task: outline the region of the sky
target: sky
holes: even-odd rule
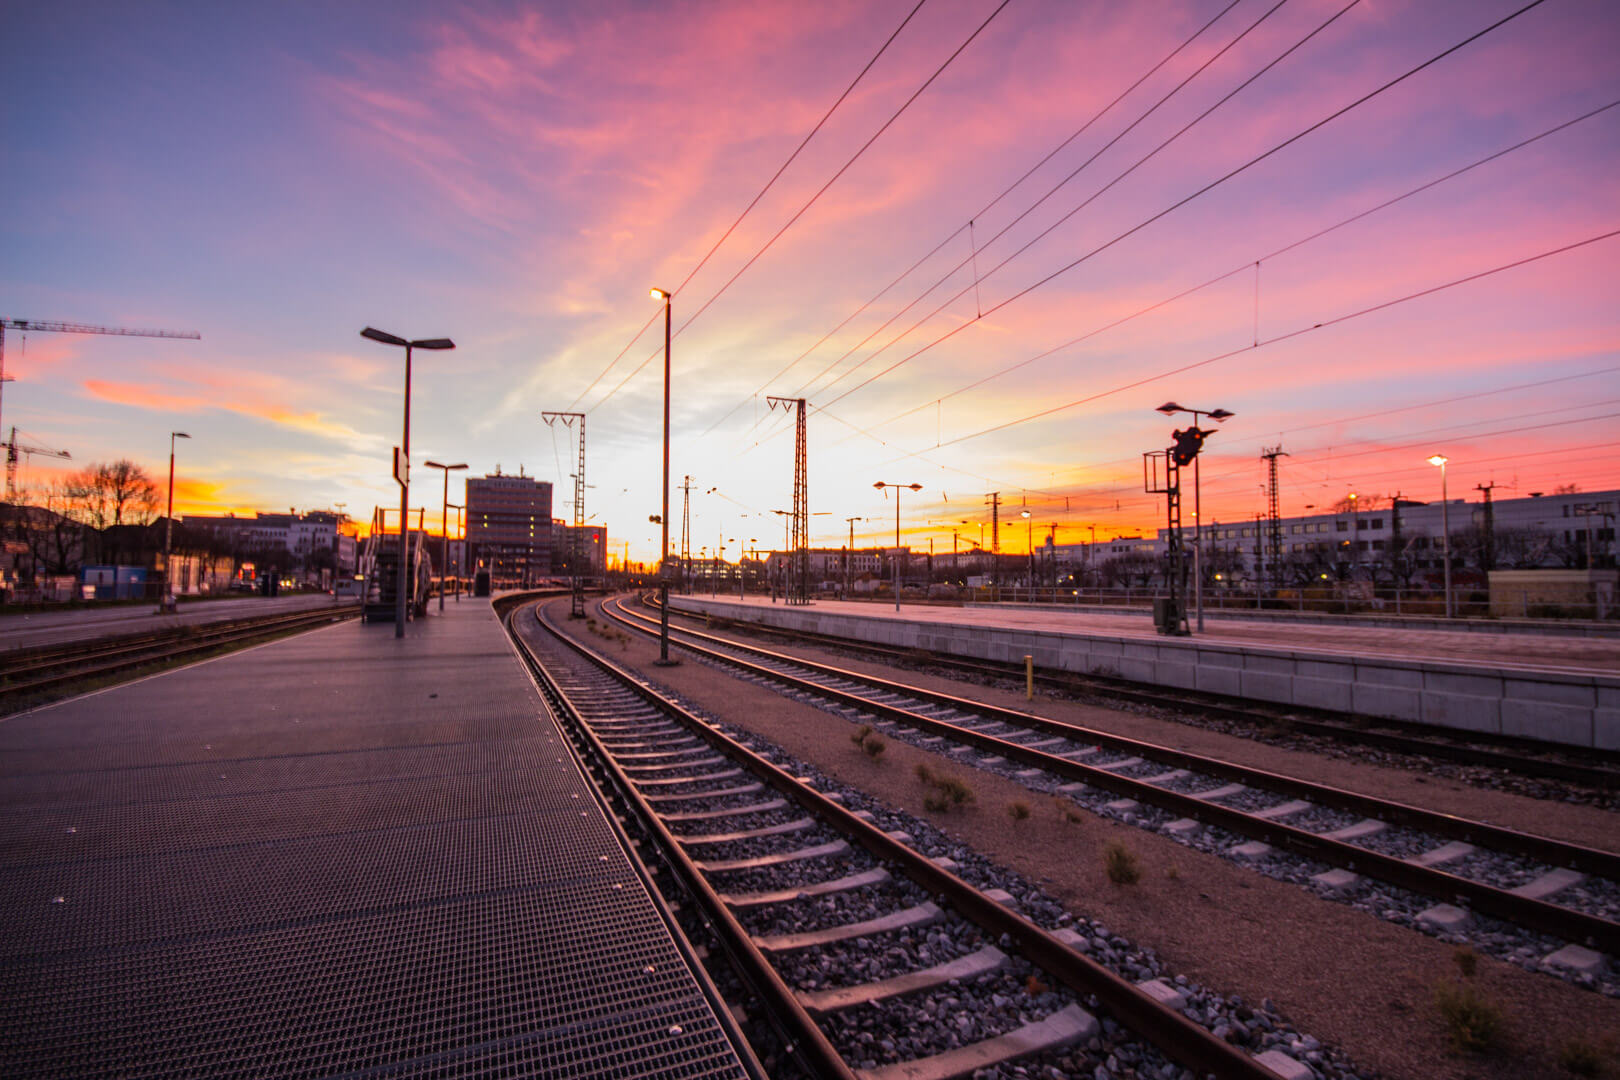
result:
[[[6,332],[0,426],[72,460],[26,457],[21,482],[38,488],[61,469],[129,457],[166,483],[170,431],[177,431],[176,513],[398,508],[390,452],[401,440],[403,354],[359,337],[367,325],[413,339],[449,336],[456,350],[414,355],[410,455],[552,480],[557,517],[571,515],[576,426],[544,423],[544,411],[586,414],[586,520],[606,524],[614,558],[656,559],[662,452],[663,312],[648,288],[670,289],[671,541],[679,548],[683,477],[690,478],[690,550],[779,546],[793,498],[794,414],[768,397],[805,398],[811,542],[892,543],[898,482],[903,542],[940,551],[990,538],[990,495],[999,491],[1002,550],[1150,532],[1162,521],[1162,497],[1144,493],[1143,458],[1192,418],[1155,412],[1165,402],[1235,414],[1208,437],[1199,468],[1206,521],[1250,520],[1265,509],[1265,449],[1279,446],[1280,512],[1298,515],[1358,495],[1437,500],[1442,452],[1452,497],[1620,488],[1620,5],[1608,1],[1414,0],[871,0],[603,3],[71,3],[12,6],[0,79],[0,317],[198,332],[201,340]],[[417,464],[410,499],[438,526],[441,477]]]

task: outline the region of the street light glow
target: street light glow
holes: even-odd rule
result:
[[[655,300],[663,301],[667,301],[671,299],[671,294],[665,290],[656,287],[650,288],[650,297]]]
[[[1449,459],[1443,455],[1435,454],[1427,459],[1428,463],[1437,467],[1442,466],[1448,463]]]

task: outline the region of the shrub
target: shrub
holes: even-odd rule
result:
[[[872,725],[867,724],[862,724],[850,737],[852,742],[858,747],[862,746],[866,739],[873,731]]]
[[[1468,978],[1472,978],[1476,972],[1478,955],[1470,946],[1459,946],[1453,952],[1453,960],[1461,976]]]
[[[1008,804],[1008,812],[1012,819],[1016,821],[1026,820],[1030,817],[1031,811],[1029,804],[1021,800],[1016,800]]]
[[[882,739],[874,735],[869,737],[860,745],[865,753],[874,760],[878,760],[887,747]]]
[[[932,784],[935,778],[934,774],[928,765],[924,762],[918,762],[915,766],[915,774],[920,782],[927,784]]]
[[[1111,842],[1105,849],[1104,854],[1105,871],[1110,882],[1116,885],[1129,885],[1137,883],[1140,879],[1140,869],[1136,856],[1120,841]]]
[[[1061,819],[1070,824],[1080,824],[1084,819],[1083,813],[1075,804],[1065,798],[1054,797],[1053,801],[1056,811]]]
[[[1593,1078],[1601,1076],[1603,1072],[1605,1052],[1600,1048],[1576,1038],[1561,1046],[1557,1055],[1557,1062],[1561,1068],[1575,1076]]]
[[[1166,870],[1166,877],[1171,880],[1179,880],[1179,870],[1177,866],[1172,863]]]
[[[1434,1001],[1444,1023],[1453,1047],[1461,1052],[1478,1053],[1489,1050],[1496,1046],[1502,1033],[1504,1019],[1500,1008],[1482,994],[1472,984],[1441,981],[1433,986]]]

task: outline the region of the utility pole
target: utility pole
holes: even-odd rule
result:
[[[680,548],[680,553],[682,568],[682,593],[690,593],[690,586],[688,575],[688,568],[690,557],[690,493],[693,478],[689,475],[684,475],[682,484],[683,498],[683,515]]]
[[[1483,569],[1487,574],[1494,569],[1494,511],[1491,494],[1496,486],[1493,479],[1492,483],[1475,485],[1483,494]]]
[[[791,553],[792,567],[784,592],[785,604],[809,604],[809,563],[807,463],[806,399],[767,396],[768,408],[773,411],[778,407],[796,414],[796,429]]]
[[[559,419],[572,431],[573,420],[577,419],[579,423],[577,470],[574,476],[573,522],[568,560],[571,578],[571,618],[585,618],[583,579],[579,567],[584,522],[585,474],[585,452],[586,418],[584,413],[547,411],[542,413],[543,420],[549,428]]]
[[[989,493],[986,498],[992,508],[992,565],[991,582],[992,586],[999,586],[999,507],[1001,503],[1000,491]]]
[[[1274,592],[1282,588],[1282,538],[1277,467],[1277,457],[1288,456],[1279,446],[1263,449],[1261,457],[1267,461],[1268,470],[1267,537],[1267,546]]]
[[[844,595],[846,600],[850,597],[852,585],[851,578],[851,560],[853,553],[853,524],[858,521],[866,521],[864,517],[850,517],[843,520],[848,524],[849,534],[848,544],[845,549],[844,556]]]

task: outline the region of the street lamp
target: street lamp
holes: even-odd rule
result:
[[[464,463],[446,465],[433,461],[426,461],[426,467],[443,469],[444,484],[442,500],[443,506],[441,536],[441,554],[439,600],[439,608],[441,615],[444,610],[444,578],[448,565],[448,475],[449,471],[467,469],[468,465]]]
[[[1034,555],[1032,537],[1032,516],[1030,511],[1026,508],[1020,511],[1020,515],[1026,522],[1026,546],[1028,550],[1028,559],[1029,565],[1028,580],[1032,595],[1034,586]],[[1033,602],[1033,594],[1030,598]]]
[[[1196,455],[1193,459],[1195,477],[1194,538],[1195,572],[1195,605],[1197,629],[1202,632],[1205,627],[1202,606],[1201,555],[1201,525],[1200,520],[1201,500],[1199,463]],[[1194,417],[1193,428],[1198,428],[1198,417],[1206,415],[1219,423],[1236,415],[1230,411],[1220,408],[1213,410],[1197,410],[1184,407],[1171,400],[1158,407],[1157,411],[1168,416],[1181,412],[1191,413]]]
[[[659,582],[660,604],[660,654],[657,663],[662,666],[669,666],[673,663],[669,656],[669,587],[668,583],[670,466],[671,308],[672,295],[669,291],[655,287],[650,290],[650,297],[663,303],[665,319],[663,402],[663,444],[661,524],[661,556]]]
[[[1446,467],[1449,459],[1443,455],[1435,454],[1427,459],[1427,462],[1440,468],[1442,481],[1442,542],[1444,566],[1443,578],[1445,597],[1445,614],[1448,619],[1454,617],[1451,579],[1451,564],[1449,546],[1449,529],[1448,506],[1446,486]]]
[[[900,492],[904,487],[914,491],[920,491],[923,486],[918,483],[913,483],[909,485],[879,481],[874,483],[874,488],[879,489],[893,488],[895,492],[896,506],[896,519],[894,571],[895,609],[897,613],[900,609]]]
[[[188,433],[180,432],[171,432],[171,452],[170,456],[164,554],[164,586],[166,597],[171,600],[174,596],[173,579],[170,560],[171,556],[172,521],[175,451],[175,440],[179,438],[191,439]]]
[[[410,413],[412,349],[447,350],[455,348],[452,340],[445,338],[408,340],[367,326],[361,332],[361,336],[380,343],[405,348],[405,372],[403,406],[403,430],[398,479],[401,489],[401,516],[395,638],[403,638],[407,611],[408,560],[407,556]]]
[[[456,509],[458,513],[458,524],[457,529],[458,541],[462,543],[461,553],[458,557],[458,564],[456,576],[455,594],[456,602],[459,603],[460,595],[460,570],[465,561],[467,546],[465,542],[465,536],[463,520],[463,512],[466,505],[447,504],[446,509]]]

